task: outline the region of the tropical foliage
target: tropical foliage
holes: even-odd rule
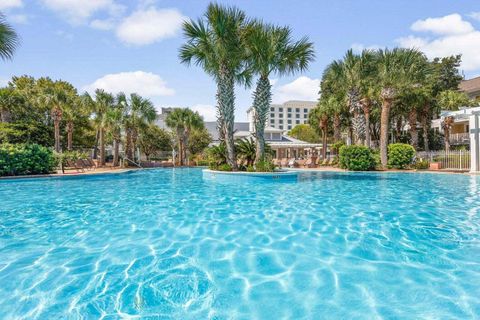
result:
[[[358,171],[366,171],[371,170],[375,168],[375,160],[371,150],[368,147],[359,145],[352,145],[348,146],[342,146],[339,151],[339,164],[341,168],[349,170]]]
[[[314,143],[320,142],[320,138],[316,130],[312,128],[309,124],[299,124],[294,127],[288,132],[288,135],[292,137],[300,140],[309,142]]]
[[[407,168],[409,166],[413,163],[415,155],[415,150],[412,145],[407,144],[399,143],[395,143],[388,146],[388,166],[392,168],[403,169]]]
[[[55,157],[52,151],[46,147],[35,144],[0,144],[0,176],[22,175],[45,174],[52,172],[56,165]]]

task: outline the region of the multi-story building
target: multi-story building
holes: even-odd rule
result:
[[[282,104],[271,104],[266,126],[269,127],[286,131],[290,130],[298,124],[304,124],[308,122],[308,115],[311,110],[317,106],[317,102],[311,101],[303,101],[291,100],[293,101],[288,101]],[[247,112],[248,121],[252,126],[254,117],[254,112],[253,108],[249,108]],[[253,127],[249,129],[253,132]]]
[[[167,108],[163,107],[161,109],[161,113],[159,114],[157,114],[157,119],[155,120],[155,124],[161,128],[163,129],[167,129],[167,127],[165,121],[166,118],[169,113],[173,111],[174,108],[168,107]]]

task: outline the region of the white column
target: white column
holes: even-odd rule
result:
[[[474,173],[476,172],[480,172],[480,115],[480,111],[473,112],[469,119],[470,137],[470,160],[471,158],[470,172]]]

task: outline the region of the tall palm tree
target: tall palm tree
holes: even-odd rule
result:
[[[343,63],[347,92],[347,100],[349,111],[352,115],[351,120],[354,138],[354,144],[359,144],[365,135],[365,118],[361,115],[362,109],[360,88],[361,74],[360,69],[361,63],[361,59],[360,55],[355,54],[351,48],[346,53],[343,59]]]
[[[148,99],[142,97],[135,93],[131,93],[126,104],[127,107],[125,117],[125,126],[127,138],[126,145],[127,158],[131,161],[136,161],[135,152],[140,129],[155,121],[157,115],[153,103]]]
[[[181,166],[186,165],[188,160],[188,148],[189,138],[192,130],[198,130],[203,129],[204,126],[203,119],[198,113],[186,108],[176,108],[167,115],[166,122],[167,126],[174,130],[176,135],[177,143],[178,148],[179,162]]]
[[[331,109],[333,113],[333,121],[334,141],[341,141],[341,127],[342,117],[348,114],[346,91],[345,70],[343,61],[337,59],[327,66],[322,76],[322,80],[320,86],[321,100],[326,101],[328,100],[328,104],[331,105]]]
[[[15,51],[19,44],[19,38],[17,34],[13,28],[6,22],[5,17],[1,12],[0,14],[0,58],[4,60],[11,59]]]
[[[391,50],[387,49],[378,51],[377,62],[378,60],[378,81],[381,89],[380,96],[382,102],[381,113],[380,148],[381,165],[385,168],[387,164],[387,151],[390,117],[390,111],[394,100],[397,96],[399,91],[405,88],[411,87],[415,84],[414,80],[416,77],[416,62],[421,56],[423,59],[423,54],[415,49],[395,48]]]
[[[73,150],[73,139],[74,125],[75,121],[86,115],[85,109],[82,106],[80,97],[77,94],[76,90],[72,90],[67,93],[67,99],[64,108],[63,117],[66,122],[67,140],[67,150]]]
[[[246,51],[243,44],[242,35],[247,20],[244,12],[234,7],[227,7],[212,3],[208,7],[203,19],[196,21],[186,21],[183,26],[184,34],[188,42],[182,46],[179,54],[181,62],[189,65],[193,63],[203,68],[205,72],[213,77],[217,84],[217,118],[220,134],[225,140],[227,152],[227,161],[235,171],[237,167],[234,145],[234,124],[235,96],[234,87],[236,82],[243,83],[249,83],[248,74],[245,70],[245,63]]]
[[[100,156],[99,165],[105,165],[105,158],[106,154],[105,147],[106,115],[109,110],[114,107],[115,100],[113,95],[109,93],[102,89],[96,89],[94,93],[95,95],[93,99],[87,92],[82,97],[84,105],[88,105],[93,113],[93,121],[95,125],[97,132],[98,141],[100,152]]]
[[[312,126],[316,127],[320,130],[322,138],[322,158],[326,160],[327,148],[327,141],[328,129],[329,119],[332,112],[328,104],[321,100],[318,106],[310,111],[309,116],[309,122]]]
[[[298,41],[293,41],[291,36],[292,30],[287,27],[278,27],[264,24],[259,22],[256,22],[249,25],[246,29],[245,36],[247,49],[249,54],[248,59],[251,70],[259,76],[253,96],[254,121],[256,142],[256,162],[263,161],[265,156],[265,144],[264,133],[272,96],[269,76],[276,73],[278,76],[291,75],[306,70],[309,64],[314,58],[313,44],[305,37]]]
[[[41,92],[38,103],[45,105],[50,111],[50,116],[54,125],[54,149],[57,153],[61,151],[61,146],[60,125],[63,118],[64,110],[66,109],[69,102],[69,96],[74,92],[76,92],[74,87],[66,81],[55,81],[55,82],[48,78],[40,78],[37,82],[39,87],[41,88]]]
[[[105,128],[108,133],[111,137],[113,141],[114,146],[113,155],[113,166],[115,167],[119,165],[119,150],[121,142],[122,134],[122,130],[124,123],[124,118],[126,109],[125,96],[123,93],[119,93],[115,98],[115,104],[113,107],[108,109],[105,115]]]

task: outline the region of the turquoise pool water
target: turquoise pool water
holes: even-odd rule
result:
[[[162,169],[100,176],[7,181],[0,181],[0,319],[114,319],[138,316],[143,319],[469,319],[480,319],[480,177],[461,175],[354,173],[301,173],[297,182],[256,180],[246,181],[218,181],[204,180],[200,169]]]

